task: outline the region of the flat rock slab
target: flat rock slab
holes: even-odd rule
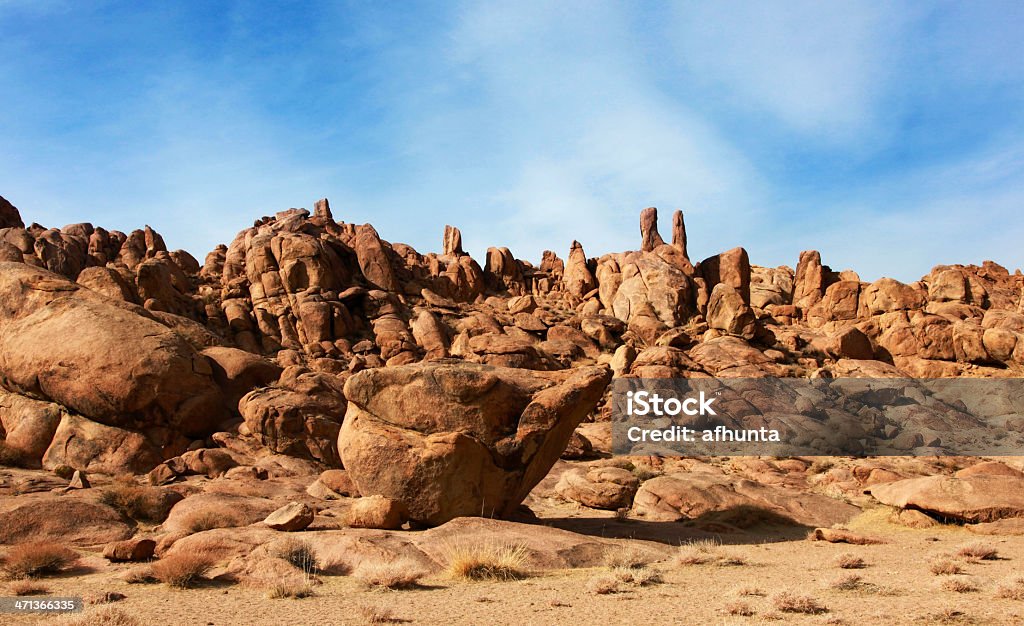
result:
[[[936,518],[969,523],[991,522],[1003,519],[1024,517],[1024,478],[1009,475],[969,474],[961,476],[932,476],[910,479],[874,486],[866,491],[881,503],[903,509],[918,509]]]

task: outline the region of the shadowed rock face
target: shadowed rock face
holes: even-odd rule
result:
[[[24,224],[21,218],[19,211],[7,200],[0,196],[0,228],[23,228]]]
[[[568,375],[467,364],[438,363],[369,370],[352,377],[344,388],[350,407],[338,441],[344,466],[362,494],[380,494],[403,502],[413,520],[433,526],[464,515],[509,515],[547,473],[566,446],[574,430],[599,400],[611,376],[605,368],[581,368]]]

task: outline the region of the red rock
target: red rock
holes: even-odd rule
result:
[[[294,532],[302,530],[309,526],[312,522],[314,518],[314,512],[306,504],[297,502],[292,502],[276,510],[264,519],[264,523],[274,530],[289,532]]]
[[[106,545],[103,551],[104,558],[114,562],[137,562],[146,561],[152,558],[156,547],[156,543],[153,539],[145,538],[135,538],[111,543]]]
[[[346,525],[355,528],[366,528],[390,530],[399,529],[404,522],[406,515],[405,505],[400,501],[378,495],[359,497],[352,503],[346,515]]]

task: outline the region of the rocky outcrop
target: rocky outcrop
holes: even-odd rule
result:
[[[24,228],[24,224],[17,208],[0,195],[0,228]]]
[[[433,526],[462,515],[509,515],[558,459],[578,423],[592,410],[611,376],[604,368],[581,368],[570,374],[530,372],[522,370],[478,365],[424,364],[372,370],[357,374],[347,381],[344,392],[350,403],[338,445],[345,468],[363,495],[381,495],[401,501],[408,509],[410,519]]]

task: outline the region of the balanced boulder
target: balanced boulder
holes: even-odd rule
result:
[[[337,443],[344,464],[361,494],[386,496],[405,503],[411,520],[434,525],[465,515],[505,516],[513,511],[560,457],[577,425],[595,407],[611,376],[603,367],[583,367],[570,372],[539,372],[475,364],[427,363],[363,371],[349,379],[344,388],[350,406]]]

